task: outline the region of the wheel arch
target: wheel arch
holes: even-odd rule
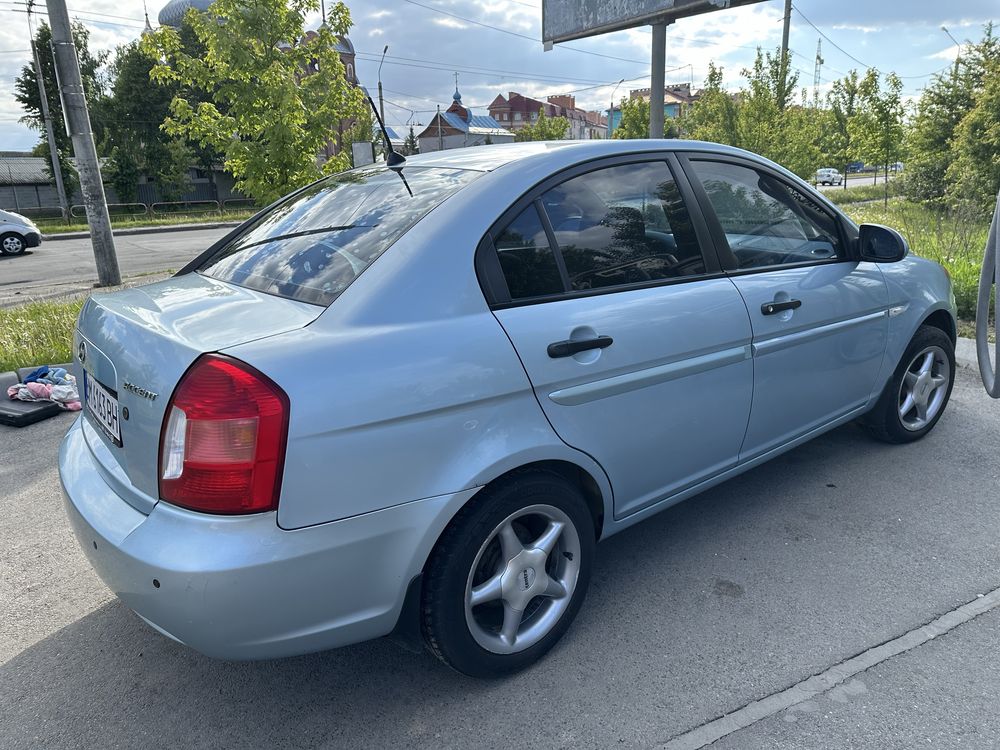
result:
[[[409,651],[419,652],[425,648],[420,627],[420,602],[424,578],[428,562],[443,536],[462,508],[479,496],[482,491],[517,474],[534,471],[540,471],[558,474],[579,489],[585,500],[594,522],[595,540],[599,540],[603,534],[605,519],[613,516],[613,499],[607,477],[596,463],[589,468],[566,458],[538,458],[503,470],[478,487],[477,491],[460,505],[451,509],[450,517],[441,527],[433,543],[427,548],[422,560],[419,573],[409,581],[395,625],[388,637]]]
[[[920,325],[928,325],[940,329],[949,337],[954,345],[957,340],[957,334],[956,323],[950,311],[942,307],[931,312],[921,321]]]

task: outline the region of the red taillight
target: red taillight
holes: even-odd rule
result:
[[[200,357],[183,376],[168,405],[160,440],[159,495],[164,500],[196,511],[230,514],[262,512],[277,508],[287,432],[289,405],[286,394],[264,375],[239,360],[209,353]]]

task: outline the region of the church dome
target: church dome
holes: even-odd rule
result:
[[[161,26],[167,26],[178,27],[181,25],[184,15],[189,8],[194,8],[199,11],[206,11],[214,0],[170,0],[161,10],[158,15],[158,21]]]

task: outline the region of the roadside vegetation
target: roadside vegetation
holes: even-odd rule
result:
[[[111,222],[113,227],[118,229],[199,224],[211,224],[221,222],[243,221],[251,217],[255,211],[247,210],[178,215],[140,216],[126,216],[112,217]],[[89,231],[89,227],[85,220],[74,218],[70,224],[58,218],[40,218],[34,220],[44,234],[51,234],[68,232]]]
[[[28,366],[62,363],[71,361],[72,333],[76,319],[85,300],[85,296],[67,300],[30,302],[26,304],[8,308],[0,308],[0,373]]]

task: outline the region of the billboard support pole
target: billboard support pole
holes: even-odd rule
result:
[[[655,139],[664,138],[664,100],[665,78],[665,47],[666,23],[661,22],[652,24],[651,75],[649,137]]]

